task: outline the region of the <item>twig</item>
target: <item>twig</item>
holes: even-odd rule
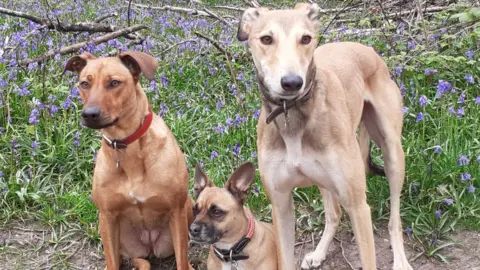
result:
[[[115,31],[90,40],[65,47],[48,51],[47,53],[41,56],[32,59],[28,59],[19,63],[21,65],[27,65],[31,63],[44,61],[53,58],[57,54],[63,55],[77,51],[88,44],[92,44],[96,45],[107,42],[112,39],[132,33],[139,30],[147,28],[146,26],[142,25],[134,25],[134,26]]]
[[[252,7],[258,8],[261,7],[261,6],[257,0],[250,0],[252,1],[245,0],[246,4]]]
[[[93,22],[98,23],[99,23],[109,18],[115,17],[119,15],[115,12],[114,13],[108,14],[105,15],[98,18]]]
[[[353,1],[354,0],[350,0],[340,11],[335,14],[335,15],[330,21],[324,29],[322,33],[318,42],[319,43],[320,43],[323,37],[323,36],[326,32],[332,23],[338,16],[341,13],[350,6]]]
[[[213,8],[222,9],[232,10],[235,11],[244,12],[245,10],[245,8],[242,8],[229,6],[215,5],[217,6],[213,6]]]
[[[141,4],[133,3],[133,5],[142,8],[150,9],[155,10],[160,10],[178,12],[182,13],[186,13],[190,15],[194,15],[208,17],[212,17],[211,15],[204,11],[199,10],[195,9],[186,8],[173,6],[166,5],[164,6],[150,6]]]
[[[197,43],[197,41],[193,39],[188,39],[190,40],[186,40],[173,44],[165,49],[158,54],[162,55],[173,48],[180,45],[191,42],[193,43]]]
[[[128,2],[127,17],[127,26],[130,27],[131,25],[131,21],[130,16],[131,8],[132,0],[129,0]]]
[[[222,53],[226,55],[230,58],[231,57],[231,53],[229,52],[220,45],[219,42],[212,39],[196,31],[192,33],[199,37],[206,40],[210,43],[218,50]]]
[[[233,27],[223,18],[216,14],[204,7],[204,11],[221,22],[223,23],[230,28],[233,29]]]
[[[38,24],[40,24],[44,25],[49,22],[45,20],[45,19],[34,16],[27,13],[12,10],[0,7],[0,13],[16,17],[27,19]]]
[[[355,269],[351,263],[347,258],[345,254],[345,252],[343,246],[343,242],[339,239],[336,237],[333,238],[338,241],[340,244],[342,255],[352,270],[356,270]]]

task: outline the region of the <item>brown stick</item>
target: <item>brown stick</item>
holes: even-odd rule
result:
[[[104,35],[87,41],[75,44],[65,47],[58,49],[54,49],[49,51],[43,55],[32,59],[28,59],[19,63],[21,65],[27,65],[31,63],[37,62],[41,62],[53,58],[57,53],[63,55],[74,52],[79,50],[83,47],[90,43],[96,45],[107,42],[112,39],[126,35],[139,30],[147,28],[146,26],[142,25],[134,25],[134,26],[126,28],[113,32]]]
[[[0,13],[16,17],[27,19],[36,23],[44,25],[49,22],[48,21],[42,18],[38,17],[22,12],[12,10],[0,7]]]

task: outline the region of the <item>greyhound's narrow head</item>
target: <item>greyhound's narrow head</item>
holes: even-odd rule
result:
[[[68,60],[64,69],[74,72],[79,75],[79,83],[80,95],[83,102],[82,119],[82,123],[89,128],[100,129],[115,125],[121,118],[127,115],[136,108],[137,97],[141,88],[136,86],[141,72],[151,81],[154,77],[154,73],[157,66],[157,60],[153,57],[145,53],[132,51],[122,52],[118,57],[107,57],[97,58],[89,53],[84,53],[73,57]]]
[[[269,10],[265,8],[250,8],[245,11],[240,21],[237,36],[240,41],[247,40],[257,71],[258,78],[267,93],[262,93],[277,101],[284,100],[292,100],[302,95],[314,76],[313,54],[317,44],[317,34],[319,27],[320,8],[315,4],[297,4],[293,10]]]
[[[239,240],[240,231],[242,223],[241,219],[244,214],[243,204],[247,198],[251,184],[255,177],[255,167],[251,162],[247,162],[236,169],[236,170],[225,184],[223,188],[216,187],[197,164],[195,174],[195,182],[194,187],[197,200],[193,210],[195,218],[194,222],[190,225],[189,232],[191,238],[194,242],[213,244],[218,242],[227,243],[232,243]]]

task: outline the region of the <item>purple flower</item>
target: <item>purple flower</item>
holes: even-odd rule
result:
[[[50,108],[50,114],[53,118],[54,114],[58,112],[58,107],[55,105],[51,105]]]
[[[230,128],[231,127],[233,122],[232,117],[231,119],[230,117],[226,119],[226,123],[225,123],[227,128]]]
[[[449,82],[441,80],[440,79],[437,85],[437,91],[436,98],[439,98],[444,94],[451,89],[451,84]]]
[[[252,158],[256,158],[257,156],[257,152],[252,152],[251,156]]]
[[[32,155],[34,156],[36,155],[36,151],[35,151],[38,147],[39,146],[38,142],[34,141],[33,140],[31,144],[32,150]]]
[[[224,133],[225,130],[223,126],[219,123],[215,128],[215,131],[219,133]]]
[[[465,112],[464,107],[459,107],[461,108],[458,108],[456,113],[458,118],[460,118],[464,116],[465,114]]]
[[[474,79],[472,75],[468,74],[467,73],[464,77],[468,85],[469,84],[474,84]]]
[[[96,163],[97,156],[97,152],[94,152],[92,159],[92,162],[95,163]]]
[[[253,196],[259,196],[260,191],[259,190],[258,186],[256,186],[252,189],[252,193],[255,195]]]
[[[256,119],[258,119],[260,115],[261,111],[262,110],[256,109],[253,114],[253,117]]]
[[[457,102],[457,103],[462,104],[466,103],[465,102],[465,95],[466,94],[462,93],[459,98]]]
[[[407,44],[408,49],[411,50],[415,49],[416,45],[414,41],[408,41]]]
[[[435,217],[436,219],[440,218],[442,214],[440,209],[439,209],[435,211]]]
[[[405,229],[405,233],[409,236],[411,236],[411,235],[413,231],[410,227],[406,227]]]
[[[476,190],[475,186],[471,185],[467,187],[467,191],[470,193],[476,192],[474,191]]]
[[[427,104],[429,100],[428,99],[425,95],[421,95],[419,99],[419,104],[421,107],[425,107]]]
[[[210,159],[212,160],[218,157],[218,154],[214,149],[211,153]]]
[[[168,111],[168,108],[165,103],[163,103],[160,105],[160,109],[159,116],[163,117],[162,116]]]
[[[455,114],[455,110],[454,106],[450,106],[448,110],[450,114]]]
[[[461,155],[458,160],[458,166],[465,166],[469,164],[469,157],[465,156],[466,155]]]
[[[397,66],[395,69],[396,76],[397,75],[401,75],[402,71],[403,73],[403,68],[401,66]]]
[[[75,147],[78,147],[80,144],[79,140],[80,138],[80,132],[78,131],[77,130],[74,136],[74,141],[73,143]]]
[[[39,123],[40,122],[37,117],[38,115],[39,117],[40,113],[38,109],[36,108],[35,108],[31,111],[29,119],[29,124],[33,124],[34,125]]]
[[[417,123],[423,121],[424,119],[424,114],[421,112],[419,112],[416,117],[416,121]]]
[[[161,83],[162,87],[167,88],[169,84],[169,81],[167,77],[162,73],[160,76],[161,80]]]
[[[468,60],[472,60],[473,58],[474,53],[473,50],[467,50],[469,51],[465,52],[465,56],[466,56]]]
[[[68,110],[72,105],[71,96],[69,95],[62,104],[62,107],[66,110]]]
[[[432,74],[438,74],[438,71],[436,69],[432,69],[428,68],[424,70],[424,74],[427,76],[431,75]]]
[[[6,177],[5,176],[4,172],[0,170],[0,178]]]
[[[439,146],[435,146],[434,148],[434,152],[435,154],[439,154],[442,153],[443,149]]]
[[[404,115],[408,114],[409,110],[408,107],[403,106],[402,109]]]
[[[219,110],[224,106],[223,101],[222,100],[218,100],[216,105],[216,109]]]
[[[480,96],[477,96],[475,99],[475,104],[480,104]]]
[[[449,207],[452,203],[453,205],[454,200],[450,198],[445,198],[447,199],[444,199],[445,205],[446,203]]]
[[[480,155],[479,155],[476,160],[479,165],[480,163]]]
[[[244,80],[245,76],[244,76],[243,72],[241,72],[237,75],[236,79],[242,81],[240,80]]]
[[[468,173],[464,173],[460,175],[460,180],[462,181],[466,181],[471,180],[471,175]]]
[[[237,144],[235,144],[233,151],[234,155],[237,156],[240,154],[241,150],[241,146],[238,142]]]

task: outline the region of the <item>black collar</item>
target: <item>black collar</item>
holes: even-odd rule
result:
[[[225,262],[230,262],[242,260],[245,260],[249,258],[249,256],[243,253],[243,249],[247,246],[251,239],[246,237],[247,236],[243,236],[232,248],[227,250],[225,249],[220,249],[214,246],[213,245],[214,254],[221,260]]]
[[[283,113],[285,113],[285,115],[288,115],[288,110],[295,107],[298,107],[306,103],[312,96],[314,85],[312,81],[311,85],[307,91],[307,92],[302,98],[294,100],[288,101],[279,102],[272,99],[267,95],[269,94],[264,94],[264,98],[269,102],[274,104],[278,106],[276,109],[270,112],[266,119],[266,123],[268,124],[274,120],[277,116]]]

